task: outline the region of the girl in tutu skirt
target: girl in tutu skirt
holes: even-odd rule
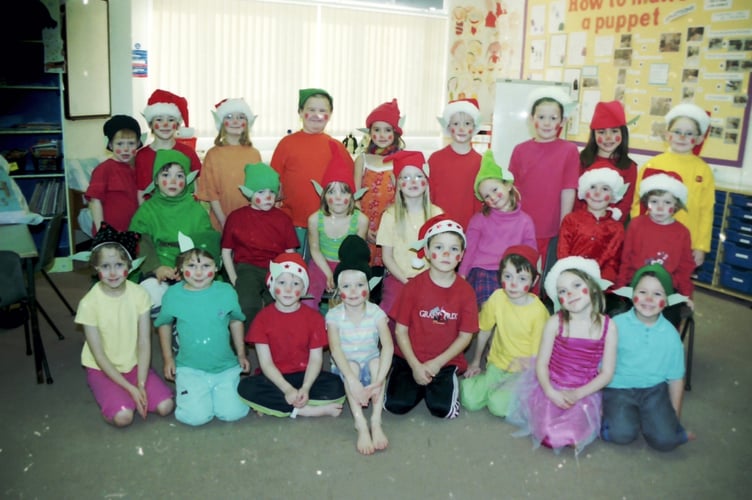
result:
[[[571,445],[577,454],[598,436],[601,419],[601,389],[610,382],[614,372],[617,341],[617,331],[610,319],[603,314],[605,300],[603,290],[612,283],[601,279],[599,268],[595,260],[578,257],[568,257],[558,261],[551,269],[545,280],[544,287],[549,297],[555,298],[555,308],[559,311],[551,317],[545,327],[534,369],[523,374],[515,390],[515,396],[506,420],[522,428],[518,435],[531,435],[536,447],[542,444],[557,451]]]

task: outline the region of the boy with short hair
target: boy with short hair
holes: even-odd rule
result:
[[[686,298],[674,293],[671,277],[664,267],[657,263],[642,267],[634,274],[629,287],[620,289],[617,293],[624,294],[632,299],[634,306],[627,312],[614,317],[614,322],[619,332],[615,371],[612,380],[603,390],[603,417],[601,427],[602,440],[620,444],[631,443],[641,432],[649,446],[660,451],[669,451],[695,437],[693,433],[686,431],[679,422],[684,390],[684,349],[678,332],[661,314],[667,304],[678,304]]]
[[[424,398],[431,415],[441,418],[452,419],[458,417],[460,409],[458,373],[466,371],[467,363],[463,353],[478,330],[478,311],[474,292],[471,286],[455,272],[462,258],[466,241],[462,226],[444,215],[438,215],[426,221],[419,231],[418,257],[428,259],[430,269],[408,280],[390,314],[396,321],[395,335],[396,343],[391,374],[387,383],[385,408],[392,413],[406,414]]]
[[[177,150],[189,158],[191,171],[199,172],[201,168],[201,162],[196,153],[192,148],[176,140],[176,138],[188,138],[193,136],[193,129],[189,127],[188,103],[186,99],[165,90],[157,89],[150,96],[143,114],[154,137],[152,142],[138,151],[135,161],[136,181],[138,192],[138,201],[141,205],[148,194],[145,190],[152,180],[151,174],[158,150]],[[193,186],[189,186],[190,192],[193,193]],[[186,126],[181,128],[181,122]]]
[[[85,194],[93,223],[92,236],[97,233],[104,220],[119,232],[126,231],[138,206],[134,161],[137,150],[141,147],[141,133],[139,123],[133,118],[126,115],[115,115],[105,122],[103,131],[108,140],[107,149],[112,152],[112,157],[102,162],[93,170],[90,182]]]
[[[687,197],[687,189],[678,174],[649,169],[645,173],[638,189],[641,202],[647,206],[648,213],[632,219],[627,229],[622,254],[622,260],[616,287],[627,286],[639,268],[649,264],[660,263],[672,277],[674,288],[683,295],[691,297],[694,287],[691,276],[696,264],[692,254],[692,244],[689,230],[674,218],[676,212],[686,207]],[[680,325],[679,306],[671,306],[663,314],[676,326]],[[688,300],[688,307],[693,308],[692,300]]]
[[[299,90],[298,113],[302,122],[302,129],[287,135],[280,140],[271,158],[271,166],[279,174],[282,187],[280,197],[283,201],[282,210],[290,216],[299,240],[300,253],[307,261],[310,255],[307,246],[307,227],[308,217],[320,208],[320,198],[315,191],[311,189],[311,179],[321,184],[324,173],[332,158],[330,142],[334,142],[350,171],[354,171],[353,160],[342,144],[324,132],[333,110],[333,98],[326,90],[315,88],[308,88]]]
[[[323,315],[310,308],[301,306],[300,299],[307,291],[309,281],[306,264],[298,253],[293,252],[280,254],[270,263],[267,284],[275,302],[265,307],[253,322],[245,338],[246,343],[255,345],[262,374],[246,377],[239,382],[238,391],[240,398],[256,412],[279,417],[317,416],[339,416],[346,396],[340,376],[322,370],[323,350],[329,343]]]
[[[480,168],[481,156],[472,146],[472,138],[478,131],[480,123],[480,111],[476,99],[460,99],[448,103],[439,119],[443,132],[452,140],[448,145],[430,155],[428,162],[431,174],[429,179],[431,202],[442,208],[447,215],[466,228],[472,215],[481,210],[481,203],[474,195],[474,182]]]
[[[537,250],[527,245],[516,245],[508,248],[502,258],[498,271],[501,288],[495,291],[481,308],[479,315],[479,331],[473,357],[461,383],[461,405],[472,412],[486,407],[494,416],[505,417],[512,397],[512,382],[529,364],[531,359],[537,355],[544,327],[549,317],[548,311],[539,298],[532,291],[539,277],[536,265],[539,258]],[[481,357],[493,332],[493,339],[488,355],[485,373],[481,373]]]
[[[245,165],[245,182],[243,186],[237,186],[249,201],[249,205],[232,211],[226,220],[221,242],[222,259],[228,278],[237,290],[241,309],[246,318],[245,323],[246,331],[250,326],[253,319],[264,306],[270,304],[273,300],[267,289],[266,280],[270,261],[280,254],[286,252],[294,252],[299,243],[290,217],[275,205],[280,188],[279,176],[268,164],[260,163]]]

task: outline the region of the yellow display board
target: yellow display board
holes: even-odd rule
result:
[[[568,82],[578,91],[579,109],[570,126],[567,139],[583,143],[587,142],[593,109],[598,101],[620,100],[624,105],[630,127],[630,152],[653,154],[665,151],[664,133],[667,127],[663,117],[670,108],[682,102],[693,102],[711,114],[711,130],[700,155],[710,163],[741,167],[749,117],[750,72],[752,68],[752,1],[734,0],[528,0],[526,24],[523,77],[528,79]]]

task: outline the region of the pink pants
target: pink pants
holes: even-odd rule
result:
[[[86,367],[87,381],[100,408],[104,417],[110,422],[116,414],[125,409],[136,410],[136,404],[130,393],[110,379],[103,371]],[[159,404],[168,399],[172,399],[173,395],[172,391],[151,367],[147,377],[145,388],[147,396],[147,409],[150,413],[155,411]],[[122,374],[125,379],[134,385],[138,384],[138,365],[130,371]]]

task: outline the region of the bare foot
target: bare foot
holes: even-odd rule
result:
[[[372,438],[374,446],[376,450],[383,450],[387,448],[388,444],[388,439],[384,433],[380,422],[372,422],[371,429]]]
[[[370,435],[367,425],[355,426],[358,433],[358,437],[356,446],[359,453],[366,455],[370,455],[375,452],[375,448]]]
[[[692,441],[696,440],[697,437],[695,433],[687,430],[686,432],[688,441]]]
[[[314,406],[308,405],[302,408],[300,408],[297,414],[299,416],[312,417],[329,416],[336,417],[340,415],[343,407],[342,404],[334,403],[320,406]]]

